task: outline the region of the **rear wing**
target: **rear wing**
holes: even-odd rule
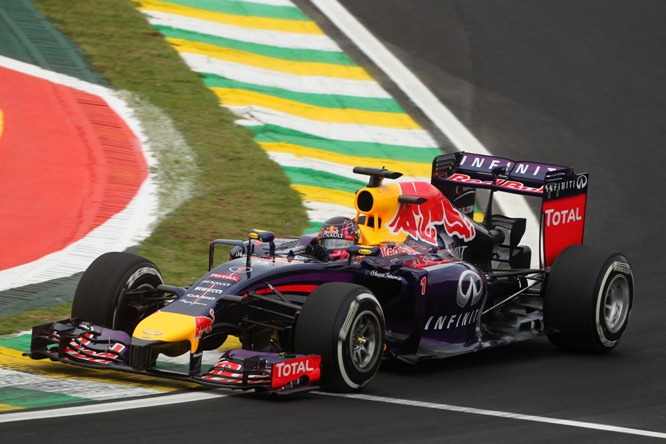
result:
[[[571,245],[583,243],[586,202],[587,198],[588,173],[576,174],[571,166],[554,165],[528,161],[514,161],[507,158],[461,152],[437,156],[433,161],[431,182],[461,211],[471,216],[476,198],[475,189],[489,189],[491,194],[485,220],[490,220],[489,216],[492,209],[492,193],[498,191],[541,198],[540,231],[541,265],[549,268],[562,250]]]

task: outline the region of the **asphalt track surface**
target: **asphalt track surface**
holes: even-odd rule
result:
[[[491,152],[511,158],[573,164],[578,171],[590,171],[586,243],[624,251],[633,265],[636,282],[636,298],[630,326],[618,350],[603,357],[559,352],[542,339],[471,355],[412,367],[395,363],[384,366],[364,395],[412,401],[411,405],[335,397],[315,393],[278,401],[251,394],[234,395],[185,404],[165,405],[153,397],[154,408],[60,418],[36,420],[2,424],[3,442],[70,442],[76,435],[95,442],[200,442],[204,440],[294,442],[397,442],[592,443],[661,442],[660,436],[640,436],[603,425],[666,433],[666,395],[663,321],[666,307],[660,285],[665,261],[661,258],[666,242],[661,234],[666,127],[661,123],[666,112],[666,59],[662,56],[666,40],[666,3],[658,1],[577,1],[421,0],[416,2],[348,0],[342,2],[428,85]],[[538,422],[539,417],[602,425],[597,429],[574,424]],[[515,414],[501,417],[463,408]]]

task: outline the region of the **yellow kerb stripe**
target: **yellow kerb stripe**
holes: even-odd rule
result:
[[[173,38],[167,38],[177,51],[183,53],[202,55],[229,62],[260,68],[266,70],[305,76],[319,76],[344,79],[368,81],[373,80],[363,68],[356,66],[347,66],[313,62],[286,61],[281,59],[253,54],[208,44]]]
[[[409,115],[402,113],[396,113],[322,107],[254,92],[240,89],[220,88],[211,88],[221,100],[223,105],[230,106],[259,106],[304,118],[324,122],[368,125],[401,129],[422,129]]]
[[[293,184],[290,186],[300,194],[303,201],[309,201],[323,203],[332,204],[354,208],[354,194],[352,193],[326,188],[304,185],[299,185]]]
[[[324,34],[317,24],[311,21],[307,21],[267,18],[252,16],[242,16],[199,9],[170,3],[157,0],[140,0],[141,6],[139,9],[143,11],[153,11],[177,15],[235,26],[254,29],[277,31],[299,34],[322,35]]]
[[[378,168],[384,167],[389,170],[401,172],[406,176],[429,178],[431,174],[431,164],[414,162],[398,161],[390,159],[384,159],[345,155],[343,154],[296,145],[283,142],[260,142],[260,146],[267,152],[279,152],[292,154],[297,157],[307,157],[338,164],[345,165],[352,167],[357,166],[377,167]],[[359,180],[362,180],[362,176],[359,176]]]
[[[23,410],[24,408],[24,407],[8,405],[6,404],[0,404],[0,411],[6,411]]]
[[[48,359],[42,360],[33,360],[23,356],[21,351],[0,346],[0,367],[37,374],[41,376],[57,379],[73,379],[73,372],[77,373],[75,378],[89,381],[144,388],[167,392],[178,390],[189,387],[198,387],[198,384],[178,381],[169,381],[161,378],[157,379],[153,377],[110,370],[102,370],[88,369],[61,363],[54,363]],[[59,373],[59,369],[64,370]]]

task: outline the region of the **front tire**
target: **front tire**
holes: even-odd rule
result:
[[[385,336],[385,322],[383,312],[379,303],[375,297],[367,288],[357,285],[345,283],[326,283],[321,285],[311,293],[302,308],[297,320],[294,333],[294,349],[297,353],[322,355],[322,371],[320,383],[322,389],[335,392],[348,392],[358,390],[366,386],[374,377],[380,366],[384,348]]]
[[[595,353],[605,353],[612,350],[618,345],[627,326],[633,302],[633,276],[630,265],[626,257],[618,253],[613,253],[583,245],[574,245],[564,250],[556,260],[547,279],[544,300],[544,319],[546,327],[559,331],[548,335],[550,342],[563,349],[583,351]]]
[[[95,259],[83,274],[76,289],[72,304],[71,317],[76,320],[86,321],[96,325],[116,330],[123,330],[131,336],[135,327],[144,316],[158,310],[164,302],[145,300],[133,300],[131,304],[127,304],[123,295],[131,290],[151,290],[164,282],[158,268],[151,262],[139,256],[126,253],[112,252],[106,253]]]

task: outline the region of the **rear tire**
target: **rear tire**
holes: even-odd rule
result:
[[[76,289],[72,304],[71,317],[76,320],[85,321],[107,328],[124,331],[130,335],[140,320],[148,314],[160,308],[161,302],[139,301],[133,300],[133,304],[128,305],[122,296],[129,290],[144,289],[152,289],[163,283],[159,269],[151,262],[139,256],[127,253],[111,252],[102,255],[93,261],[83,274]]]
[[[600,353],[605,353],[614,349],[619,343],[628,323],[633,301],[633,275],[627,258],[621,254],[598,249],[583,245],[574,245],[564,250],[556,260],[547,279],[544,298],[544,319],[546,327],[559,331],[548,335],[550,342],[563,349]]]
[[[304,304],[298,317],[294,333],[294,349],[297,353],[322,355],[320,386],[325,390],[336,392],[349,392],[363,388],[372,380],[380,366],[384,349],[385,335],[385,322],[383,312],[379,303],[373,294],[365,287],[347,283],[324,283],[312,292]]]

